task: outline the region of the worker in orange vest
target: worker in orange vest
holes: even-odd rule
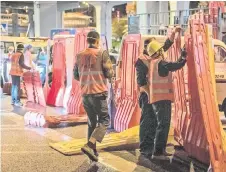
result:
[[[24,48],[23,44],[18,44],[16,53],[13,54],[11,58],[11,67],[10,74],[12,78],[12,82],[11,95],[12,99],[11,101],[11,105],[19,106],[20,107],[24,105],[20,102],[20,78],[23,74],[23,69],[31,70],[31,67],[26,66],[24,63],[24,57],[23,52],[22,54]]]
[[[149,41],[150,43],[144,47],[144,52],[138,59],[135,65],[137,74],[137,81],[140,91],[139,103],[142,110],[141,114],[140,127],[140,150],[141,154],[148,158],[153,155],[158,156],[162,155],[169,156],[170,154],[165,151],[167,141],[171,118],[171,102],[173,101],[172,82],[172,77],[171,72],[175,71],[182,68],[186,62],[186,51],[181,51],[181,58],[176,62],[168,62],[164,60],[163,51],[167,51],[173,43],[174,39],[176,33],[180,32],[180,27],[176,27],[169,38],[168,38],[163,46],[161,45],[153,38]],[[146,43],[148,43],[148,39]]]
[[[88,116],[88,143],[84,145],[81,149],[92,161],[98,161],[98,154],[96,150],[96,142],[102,142],[103,139],[110,121],[110,118],[108,113],[107,96],[108,92],[107,83],[107,78],[111,83],[111,78],[113,77],[114,73],[111,61],[108,52],[101,49],[99,47],[100,36],[98,32],[94,31],[90,31],[87,36],[87,40],[89,47],[83,51],[77,54],[75,67],[74,70],[74,78],[80,82],[81,92],[83,99],[83,105]]]

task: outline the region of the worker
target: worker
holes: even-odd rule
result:
[[[9,46],[8,49],[8,55],[5,59],[4,57],[3,66],[3,74],[4,80],[5,82],[9,82],[9,75],[8,77],[9,73],[9,69],[8,64],[9,63],[11,58],[14,51],[14,47],[13,46]]]
[[[20,102],[20,78],[23,74],[23,69],[31,70],[32,68],[24,64],[24,58],[23,51],[24,47],[23,44],[18,44],[16,53],[13,54],[11,58],[11,67],[10,74],[12,78],[12,82],[11,95],[12,99],[11,101],[11,105],[19,106],[20,107],[24,105]]]
[[[1,55],[0,60],[0,68],[1,80],[1,84],[0,95],[2,98],[3,92],[4,80],[3,76],[4,72],[4,67],[3,69],[5,58],[6,60],[6,55],[4,53],[4,48],[5,50],[4,45],[0,45],[1,52],[0,53],[0,57]]]
[[[39,52],[37,56],[35,62],[36,60],[37,70],[38,70],[40,74],[40,78],[42,83],[42,86],[44,86],[46,76],[46,72],[47,60],[48,60],[46,52],[44,49],[45,48],[41,48],[40,47]]]
[[[107,98],[108,91],[107,84],[107,78],[110,83],[114,73],[111,61],[108,52],[99,48],[100,36],[98,32],[94,31],[90,31],[87,36],[88,48],[81,52],[77,54],[76,58],[76,62],[74,70],[74,78],[80,82],[81,92],[83,100],[83,105],[88,116],[88,142],[80,149],[93,161],[98,161],[98,154],[96,150],[96,143],[97,141],[101,143],[105,135],[108,125],[109,127],[110,118],[108,113]]]
[[[142,110],[141,114],[140,125],[140,153],[146,157],[150,157],[153,155],[158,156],[162,155],[169,156],[165,149],[168,136],[169,129],[171,117],[171,103],[173,94],[149,94],[158,91],[165,91],[158,88],[164,87],[165,85],[169,85],[172,83],[165,83],[168,79],[172,79],[170,72],[176,71],[184,66],[186,62],[186,51],[182,51],[180,59],[176,62],[168,62],[164,60],[163,51],[167,51],[173,43],[175,36],[175,34],[180,32],[181,28],[177,26],[173,31],[171,35],[162,46],[153,38],[145,41],[144,49],[143,53],[136,62],[135,66],[137,74],[137,82],[140,90],[139,103]],[[156,82],[159,83],[156,87]]]
[[[35,66],[32,60],[32,54],[31,53],[33,48],[32,45],[28,44],[24,46],[24,61],[25,65],[30,67],[32,68],[36,67]]]

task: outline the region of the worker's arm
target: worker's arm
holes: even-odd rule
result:
[[[175,62],[169,62],[162,60],[159,62],[159,75],[163,77],[168,75],[169,72],[173,72],[182,68],[185,64],[187,60],[186,61],[187,52],[184,50],[182,50],[181,53],[181,57]]]
[[[108,78],[109,80],[109,82],[111,82],[111,78],[114,77],[114,72],[111,60],[110,61],[110,57],[107,51],[104,51],[102,55],[103,61],[103,71],[105,78]]]
[[[147,75],[148,71],[148,67],[144,64],[142,60],[138,58],[138,59],[135,64],[136,71],[137,77],[137,83],[140,88],[139,104],[142,109],[143,105],[148,104],[149,100],[149,93],[148,80]]]
[[[168,38],[165,42],[163,46],[163,49],[165,53],[171,46],[172,46],[174,42],[169,39],[171,38]]]
[[[75,62],[74,71],[74,79],[79,81],[79,75],[78,66]]]
[[[136,71],[137,77],[137,83],[139,87],[144,87],[148,84],[147,75],[148,71],[148,67],[144,64],[142,60],[138,58],[138,59],[135,64]]]
[[[163,46],[163,49],[165,52],[173,45],[176,33],[180,33],[181,31],[181,27],[178,26],[174,28],[170,36],[165,42]]]
[[[19,60],[19,65],[23,68],[29,70],[32,68],[27,66],[24,64],[24,55],[22,53]]]

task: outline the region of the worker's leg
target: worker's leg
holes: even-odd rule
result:
[[[154,142],[156,127],[157,124],[155,115],[151,104],[148,104],[148,99],[147,95],[144,93],[142,93],[139,99],[139,103],[142,110],[141,110],[140,129],[139,133],[140,141],[140,150],[141,154],[148,155],[149,155],[152,153],[154,146]],[[147,101],[145,101],[146,99]]]
[[[171,116],[171,101],[165,100],[164,101],[160,101],[152,104],[153,109],[157,118],[157,125],[155,139],[155,145],[154,152],[158,154],[162,154],[165,150],[168,136],[170,126]]]
[[[107,96],[103,95],[101,96],[99,96],[95,97],[95,103],[94,101],[95,106],[94,107],[95,111],[98,115],[98,124],[94,131],[93,132],[91,136],[91,138],[93,138],[97,141],[101,143],[105,135],[110,122],[110,117],[108,113],[108,109],[107,100],[106,101]]]
[[[87,113],[88,117],[88,140],[89,140],[91,135],[92,135],[93,132],[96,127],[97,123],[97,116],[94,111],[93,108],[93,97],[89,96],[84,96],[83,99],[83,104],[84,108]]]
[[[15,94],[16,99],[16,103],[19,103],[20,101],[20,76],[16,76],[15,80],[16,84],[14,85],[16,85],[15,90],[16,96]]]
[[[91,160],[96,161],[98,160],[98,155],[96,151],[96,141],[100,142],[103,140],[104,136],[106,133],[107,128],[109,124],[110,116],[109,118],[108,112],[106,96],[102,96],[101,94],[99,95],[95,95],[91,97],[88,98],[84,97],[83,100],[84,107],[87,107],[84,109],[91,110],[92,110],[89,114],[98,114],[98,125],[94,125],[95,123],[89,127],[89,139],[88,143],[81,148],[81,149]],[[95,121],[97,120],[96,115],[94,120],[94,115],[89,115],[90,119],[90,121]],[[89,107],[91,108],[86,108]]]
[[[11,103],[12,105],[15,104],[15,103],[17,96],[14,95],[16,95],[15,91],[16,85],[16,76],[11,75],[12,80],[11,91]]]

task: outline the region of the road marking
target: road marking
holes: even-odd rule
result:
[[[25,130],[34,132],[41,136],[42,136],[50,140],[57,142],[70,140],[75,139],[67,135],[61,133],[55,130],[48,128],[36,128],[28,127],[24,126],[24,121],[23,116],[18,115],[12,112],[11,113],[7,113],[7,115],[3,115],[9,117],[9,119],[22,126],[19,129],[18,127],[12,128],[1,128],[0,130]],[[100,163],[117,171],[126,171],[130,172],[134,171],[137,167],[141,167],[150,170],[150,169],[140,166],[133,162],[128,161],[122,158],[107,152],[101,152],[100,157],[99,163]],[[48,154],[53,153],[53,150],[49,151],[2,151],[2,154]],[[6,145],[2,145],[2,147],[7,146],[5,147],[14,146],[21,146],[18,144],[8,144]],[[46,145],[42,145],[39,147],[44,146]]]

